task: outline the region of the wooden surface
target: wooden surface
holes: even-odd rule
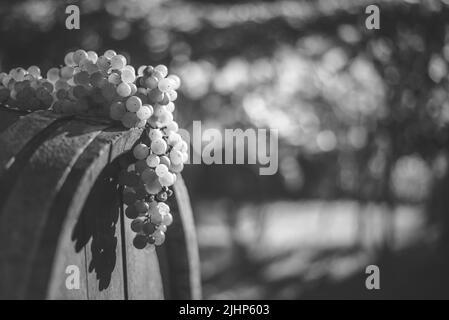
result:
[[[133,234],[129,227],[130,220],[124,216],[121,198],[116,186],[116,180],[118,171],[117,158],[132,147],[141,135],[141,129],[125,130],[113,128],[109,124],[57,115],[43,111],[20,117],[12,116],[0,123],[0,233],[0,299],[135,299],[200,298],[198,255],[188,194],[181,178],[175,188],[179,214],[175,214],[175,223],[168,229],[167,242],[158,253],[138,250],[132,247]],[[76,266],[80,271],[80,289],[68,290],[66,284],[68,266]],[[0,119],[5,113],[0,109]]]

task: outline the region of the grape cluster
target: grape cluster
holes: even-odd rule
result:
[[[32,66],[27,69],[21,68],[22,67],[12,69],[9,73],[0,72],[0,104],[4,104],[22,110],[28,110],[49,109],[55,101],[53,93],[54,93],[54,83],[53,83],[42,77],[40,68],[36,66]]]
[[[120,122],[127,128],[144,128],[142,137],[132,151],[132,160],[119,175],[118,183],[123,186],[123,201],[127,206],[125,213],[128,218],[132,219],[131,228],[136,234],[132,244],[139,249],[151,249],[164,243],[167,227],[174,221],[169,207],[165,202],[174,192],[169,188],[176,182],[177,174],[181,172],[188,157],[188,146],[178,132],[178,123],[173,119],[174,105],[181,82],[179,77],[169,74],[166,66],[140,66],[137,71],[129,64],[125,56],[118,54],[112,50],[108,50],[101,56],[94,52],[80,49],[65,55],[63,67],[49,69],[44,78],[38,67],[32,66],[27,69],[19,68],[12,69],[9,73],[0,73],[0,103],[8,106],[26,110],[49,109],[59,113],[92,115],[98,117],[107,117]]]
[[[133,66],[129,65],[126,57],[112,50],[108,50],[100,57],[95,51],[86,51],[81,49],[67,54],[64,59],[64,66],[49,69],[44,79],[39,68],[34,66],[27,69],[19,68],[12,69],[8,74],[0,73],[0,102],[9,106],[28,110],[47,109],[51,108],[54,112],[69,114],[86,114],[99,117],[109,117],[114,120],[120,121],[127,128],[139,127],[143,128],[148,122],[154,127],[159,124],[167,127],[173,119],[172,113],[175,107],[173,103],[177,98],[177,90],[180,85],[180,78],[174,75],[168,75],[168,69],[165,65],[139,67],[137,73]]]
[[[165,106],[159,106],[154,113],[154,117],[150,118],[150,125],[140,141],[132,150],[133,163],[119,174],[119,184],[124,185],[123,200],[128,207],[125,212],[128,218],[132,219],[131,228],[136,234],[133,243],[136,248],[154,248],[154,245],[160,245],[164,242],[166,229],[173,221],[169,206],[165,202],[174,192],[169,188],[175,183],[177,176],[183,169],[184,164],[188,158],[188,145],[177,132],[179,125],[170,117],[161,119],[160,114],[170,113]]]

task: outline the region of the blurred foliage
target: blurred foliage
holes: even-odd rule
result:
[[[372,1],[257,1],[101,0],[67,1],[45,0],[15,0],[0,2],[0,68],[6,70],[16,66],[40,65],[44,70],[61,63],[65,52],[80,47],[101,52],[112,47],[132,57],[132,65],[166,63],[183,78],[183,86],[177,110],[181,125],[188,128],[194,120],[203,120],[203,128],[274,128],[280,131],[279,173],[271,177],[261,177],[254,166],[191,166],[185,171],[193,197],[228,197],[238,200],[262,200],[277,197],[352,197],[362,201],[421,201],[427,198],[433,181],[445,177],[447,164],[449,106],[448,91],[449,31],[449,1],[376,1],[381,9],[381,30],[365,29],[365,8]],[[72,3],[81,6],[81,30],[65,30],[65,6]]]

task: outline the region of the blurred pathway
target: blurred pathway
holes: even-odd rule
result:
[[[377,249],[382,242],[389,213],[380,205],[371,205],[361,208],[357,203],[350,201],[308,201],[304,202],[275,202],[258,207],[251,205],[242,206],[236,214],[236,228],[229,228],[226,223],[226,203],[202,203],[196,207],[205,297],[210,299],[221,298],[250,299],[267,298],[271,299],[324,298],[393,298],[405,295],[412,297],[440,296],[445,294],[443,276],[448,264],[426,243],[431,242],[433,236],[425,226],[425,219],[419,207],[400,207],[394,211],[394,248],[392,256],[379,256]],[[365,267],[373,263],[379,265],[382,277],[381,290],[374,293],[365,289]],[[414,284],[418,290],[412,290]]]

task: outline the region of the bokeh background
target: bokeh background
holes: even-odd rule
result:
[[[279,130],[279,172],[272,176],[259,176],[257,165],[188,165],[183,173],[192,199],[199,239],[204,297],[210,299],[400,298],[449,298],[449,175],[448,170],[449,75],[449,0],[406,1],[320,0],[313,1],[191,0],[88,0],[80,1],[42,0],[1,0],[0,5],[0,72],[19,66],[39,65],[43,71],[63,63],[64,53],[80,47],[101,52],[111,48],[130,56],[132,65],[165,63],[183,79],[183,85],[177,103],[177,118],[182,127],[190,129],[194,120],[201,120],[204,128],[271,128]],[[381,274],[381,291],[368,291],[365,287],[365,267],[370,264],[378,264]],[[68,4],[79,4],[81,13],[81,30],[67,30],[65,9]],[[365,7],[377,3],[381,14],[381,30],[366,30]]]

